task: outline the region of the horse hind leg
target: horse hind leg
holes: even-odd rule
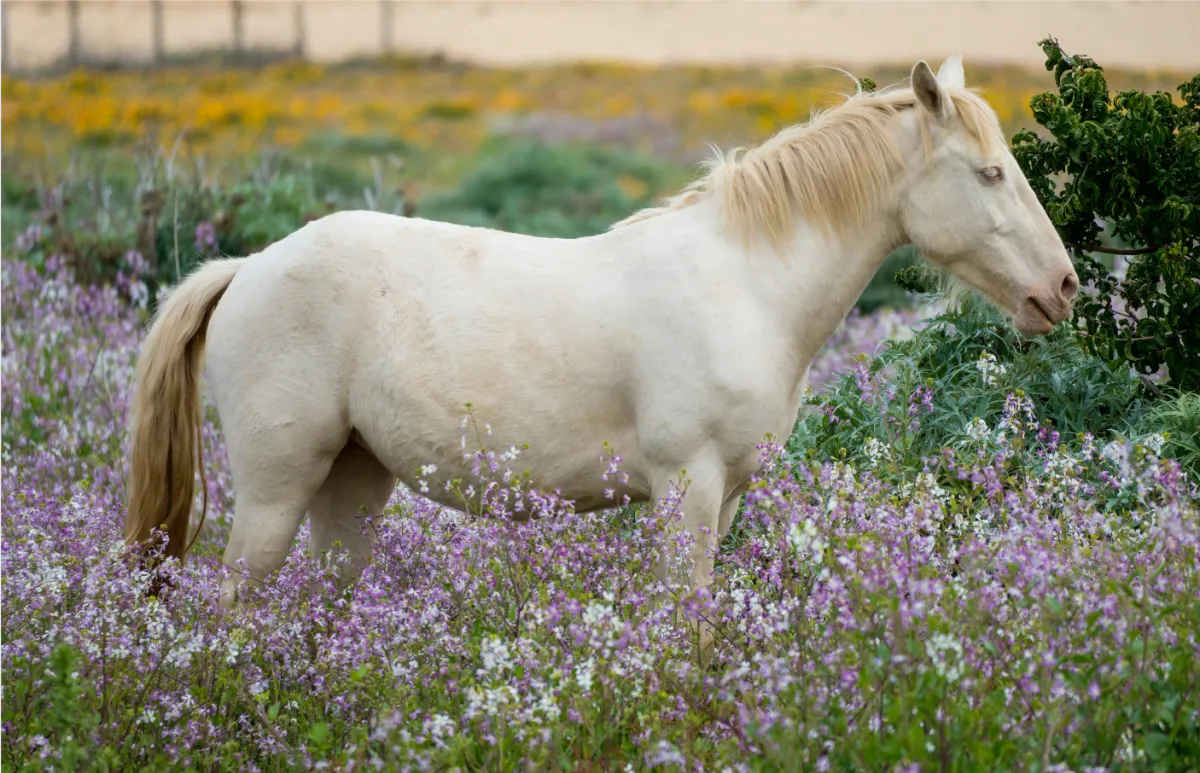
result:
[[[365,516],[377,517],[381,515],[397,483],[397,478],[368,451],[352,439],[337,456],[326,479],[312,499],[309,509],[311,532],[310,552],[315,559],[338,547],[349,554],[349,564],[343,568],[339,580],[343,587],[356,580],[372,556],[375,539],[374,527],[366,522]]]
[[[243,436],[235,431],[227,437],[236,493],[233,524],[222,562],[234,571],[220,583],[219,606],[225,610],[236,605],[238,588],[243,581],[242,569],[248,570],[253,581],[261,582],[282,567],[292,546],[304,515],[338,457],[337,444],[316,442],[328,438],[315,423],[288,422],[277,426],[275,431]]]

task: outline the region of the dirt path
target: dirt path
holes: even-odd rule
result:
[[[233,4],[224,0],[174,0],[163,4],[158,51],[171,54],[232,46],[237,28],[244,48],[292,49],[299,40],[306,55],[319,62],[374,55],[390,47],[394,52],[433,53],[489,64],[512,65],[587,59],[655,64],[693,62],[732,64],[812,62],[851,66],[936,59],[957,50],[971,61],[1040,67],[1042,59],[1036,41],[1048,34],[1056,35],[1068,50],[1088,53],[1110,67],[1142,69],[1176,68],[1191,72],[1200,70],[1200,45],[1195,44],[1195,30],[1200,29],[1200,3],[1193,0],[1026,1],[922,0],[796,2],[792,0],[404,0],[392,3],[313,0],[298,3],[251,0],[243,3],[240,23],[234,24]],[[78,5],[76,52],[80,57],[149,60],[155,53],[155,17],[149,0],[88,0]],[[45,66],[67,55],[71,47],[69,5],[59,0],[5,0],[5,61],[15,69]]]

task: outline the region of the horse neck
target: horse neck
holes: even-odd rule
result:
[[[732,291],[750,293],[759,300],[759,309],[775,323],[771,326],[792,339],[792,352],[779,352],[798,364],[797,380],[802,376],[810,361],[851,309],[888,254],[905,241],[893,203],[882,205],[866,225],[838,238],[824,236],[800,218],[789,248],[781,255],[762,244],[748,248],[735,242],[722,228],[718,202],[713,197],[604,235],[604,240],[626,240],[638,244],[639,249],[617,249],[614,254],[660,253],[668,244],[690,274],[698,271],[721,277],[721,285]]]
[[[798,223],[791,253],[784,258],[771,280],[775,283],[774,297],[781,318],[794,335],[797,359],[807,363],[822,347],[854,306],[890,252],[906,242],[896,217],[881,211],[862,227],[842,237],[821,236],[805,223]]]
[[[797,380],[804,374],[812,358],[823,346],[852,308],[889,253],[906,241],[893,207],[881,206],[877,214],[867,220],[867,224],[839,237],[826,236],[800,218],[788,249],[781,255],[764,245],[750,248],[738,245],[721,233],[715,208],[707,218],[692,220],[692,226],[712,231],[705,240],[725,254],[714,257],[731,268],[730,279],[758,298],[761,310],[774,322],[773,327],[792,340],[791,353],[779,352],[798,364]]]

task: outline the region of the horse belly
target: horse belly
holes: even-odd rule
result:
[[[545,493],[556,492],[575,503],[576,509],[583,511],[614,505],[618,497],[627,493],[633,501],[643,501],[649,488],[636,485],[643,476],[631,476],[627,485],[603,477],[608,465],[603,458],[604,439],[599,435],[589,438],[557,429],[553,423],[502,422],[500,426],[486,422],[469,420],[464,428],[461,419],[446,412],[430,413],[417,400],[394,400],[388,420],[377,420],[355,428],[362,441],[407,487],[447,506],[462,507],[461,495],[469,490],[478,491],[492,480],[508,486],[514,478],[522,480],[521,489],[534,488]],[[628,445],[618,440],[612,446]]]
[[[461,489],[482,487],[474,469],[479,468],[484,480],[503,481],[505,468],[527,479],[526,485],[548,492],[558,490],[582,512],[616,503],[605,496],[611,488],[615,498],[625,494],[639,502],[649,493],[643,476],[632,471],[627,485],[603,478],[608,463],[602,460],[605,441],[636,466],[637,451],[632,419],[611,385],[591,383],[586,378],[497,366],[490,374],[486,366],[465,366],[447,351],[407,357],[394,350],[355,378],[350,395],[350,419],[365,445],[407,486],[449,506],[462,506],[458,493],[445,487],[456,478]],[[476,461],[475,453],[483,451],[486,458]]]

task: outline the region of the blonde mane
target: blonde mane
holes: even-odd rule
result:
[[[784,128],[764,143],[752,149],[738,148],[727,154],[717,153],[706,163],[707,173],[659,206],[643,209],[612,225],[613,230],[691,205],[711,195],[717,195],[726,232],[749,247],[761,235],[775,250],[782,250],[794,232],[796,211],[802,212],[811,225],[826,235],[840,235],[854,230],[875,212],[876,203],[904,161],[887,128],[894,116],[917,105],[914,92],[908,88],[852,95],[840,106],[816,113],[807,123]],[[996,131],[994,113],[973,90],[953,89],[948,93],[967,132],[986,149],[1003,140]],[[921,110],[920,126],[925,147],[929,152],[928,116]]]

